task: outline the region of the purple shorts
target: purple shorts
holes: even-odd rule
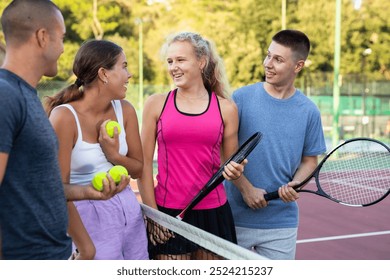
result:
[[[145,225],[140,205],[133,191],[129,187],[109,200],[91,200],[75,201],[74,203],[87,230],[96,248],[95,260],[142,260],[149,259],[147,248],[148,244]],[[74,243],[72,248],[75,249]]]

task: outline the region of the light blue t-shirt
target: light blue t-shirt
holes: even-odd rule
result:
[[[254,186],[264,189],[268,192],[276,191],[281,186],[291,181],[301,162],[302,156],[315,156],[324,153],[326,149],[319,110],[314,103],[298,90],[289,99],[275,99],[265,91],[262,82],[247,86],[243,87],[234,92],[233,99],[238,107],[240,123],[239,128],[239,143],[241,144],[255,132],[260,131],[263,135],[262,140],[249,156],[244,174]],[[229,202],[231,206],[236,226],[242,227],[268,229],[279,228],[290,228],[298,226],[298,207],[296,202],[286,203],[279,199],[272,200],[266,208],[253,210],[246,205],[239,190],[230,182],[225,182]]]

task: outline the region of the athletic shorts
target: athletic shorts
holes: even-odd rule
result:
[[[183,221],[217,236],[234,243],[237,244],[237,241],[234,223],[229,203],[227,201],[224,205],[217,208],[201,210],[191,210],[187,212]],[[175,235],[163,244],[154,245],[149,241],[149,255],[152,260],[157,255],[180,255],[192,253],[198,250],[199,246],[188,240],[184,237],[177,234],[173,234]],[[166,208],[158,206],[159,210],[171,216],[175,217],[183,210]]]

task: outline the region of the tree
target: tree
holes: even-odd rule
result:
[[[160,50],[166,36],[170,33],[185,30],[197,32],[214,41],[220,54],[224,60],[230,82],[233,88],[261,80],[264,72],[262,64],[272,35],[281,29],[281,0],[227,0],[223,1],[187,0],[93,0],[86,1],[75,0],[53,0],[63,12],[67,29],[67,37],[65,41],[65,52],[60,59],[58,80],[67,80],[71,75],[72,63],[76,50],[84,41],[92,38],[113,40],[123,47],[129,61],[130,69],[134,74],[134,83],[139,77],[138,50],[139,27],[136,23],[136,19],[143,19],[143,67],[145,84],[168,85],[172,82],[167,74],[165,62],[161,59]],[[354,10],[352,0],[342,0],[342,27],[341,76],[358,75],[362,70],[362,52],[369,47],[373,52],[364,59],[364,68],[369,79],[390,79],[390,56],[388,50],[390,39],[388,10],[390,9],[390,1],[376,0],[364,0],[362,7],[358,10]],[[310,73],[324,73],[333,71],[335,1],[325,0],[287,0],[287,28],[300,29],[309,35],[312,43],[312,48],[310,56]],[[0,12],[9,2],[0,0]],[[301,77],[308,74],[306,68]]]

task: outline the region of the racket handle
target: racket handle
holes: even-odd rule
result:
[[[187,211],[191,210],[203,197],[204,191],[204,189],[202,189],[194,199],[176,216],[177,219],[182,220],[183,220],[185,215],[186,215]]]
[[[279,196],[278,191],[273,191],[275,192],[268,193],[264,195],[264,199],[267,201],[279,198]]]
[[[181,213],[176,216],[176,218],[180,220],[180,221],[183,220],[185,212],[186,211],[182,211]]]

